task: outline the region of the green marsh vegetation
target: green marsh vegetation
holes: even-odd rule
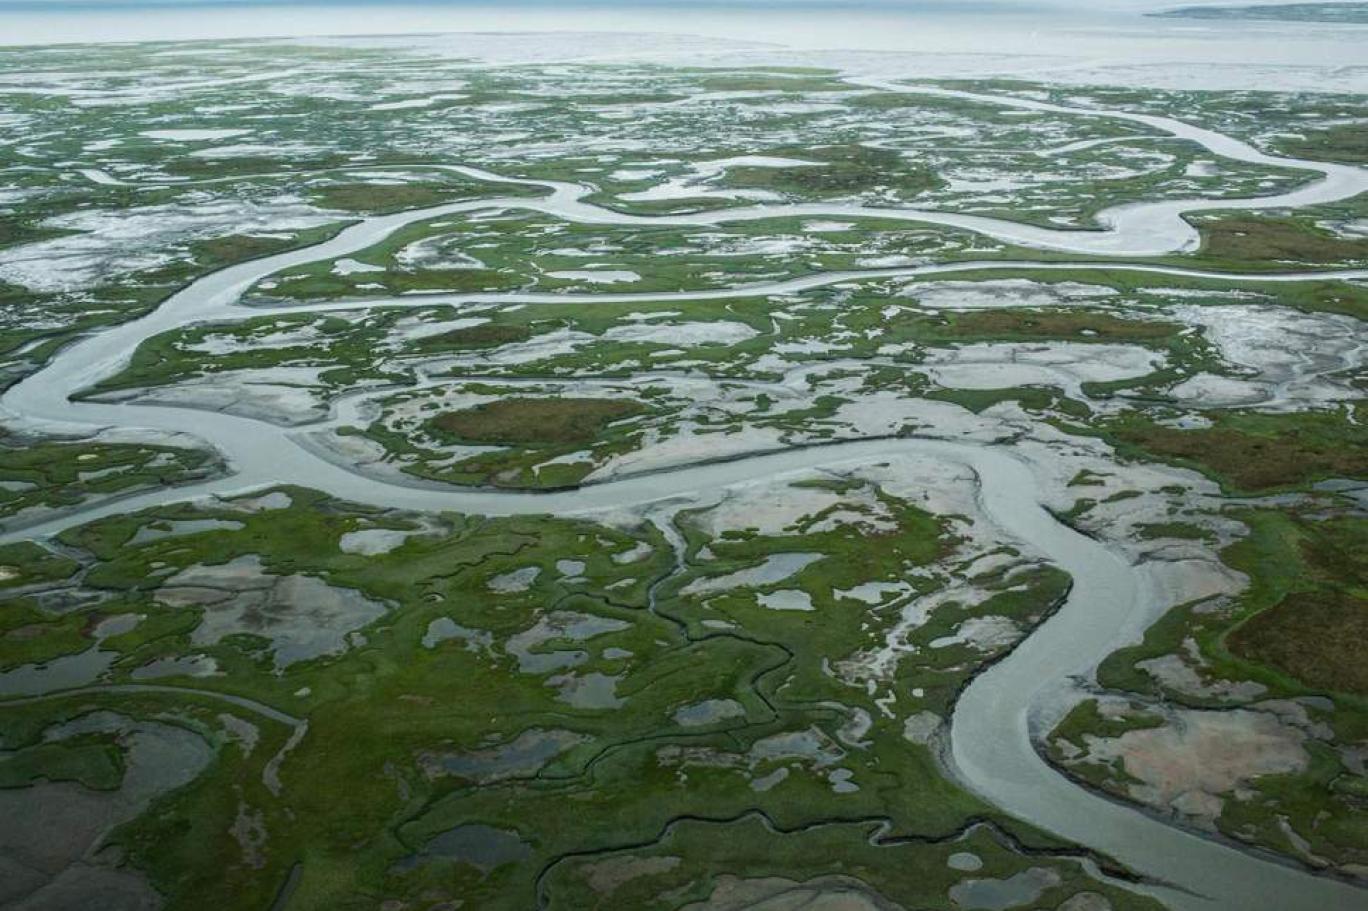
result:
[[[116,740],[96,737],[43,745],[48,726],[99,708],[185,726],[210,740],[218,757],[201,776],[111,837],[167,898],[170,906],[261,907],[293,876],[292,901],[308,906],[344,906],[364,894],[408,901],[441,896],[491,907],[572,907],[604,888],[602,876],[586,881],[584,865],[621,854],[658,856],[689,848],[686,867],[615,885],[613,900],[642,899],[668,907],[710,891],[710,877],[792,875],[801,867],[856,878],[876,893],[904,897],[940,895],[960,878],[945,866],[949,851],[973,850],[993,877],[1044,865],[1059,875],[1051,897],[1098,890],[1128,910],[1152,905],[1088,878],[1075,863],[1051,857],[1055,842],[996,814],[943,778],[929,749],[902,739],[900,723],[848,729],[855,707],[873,715],[871,697],[832,680],[821,667],[867,637],[854,622],[812,624],[803,615],[728,607],[734,631],[699,625],[698,604],[678,589],[791,548],[823,554],[804,579],[829,621],[852,610],[829,592],[870,579],[899,580],[908,566],[943,562],[958,546],[945,521],[891,500],[870,500],[894,522],[873,537],[850,525],[820,531],[821,514],[779,537],[732,536],[711,542],[716,559],[695,563],[708,540],[690,521],[689,570],[660,589],[676,562],[661,534],[647,524],[627,531],[570,519],[407,515],[351,506],[295,487],[246,500],[173,506],[99,521],[63,534],[62,545],[88,563],[79,587],[105,596],[73,614],[44,622],[35,607],[22,620],[29,654],[83,651],[96,619],[131,612],[143,617],[133,631],[105,640],[116,682],[159,660],[197,653],[215,660],[215,676],[159,678],[163,690],[64,695],[1,707],[7,753],[0,779],[20,786],[38,774],[106,790],[121,785],[123,752]],[[248,556],[273,575],[299,574],[382,601],[386,611],[333,652],[271,672],[263,649],[298,621],[274,611],[261,625],[207,644],[194,631],[224,606],[184,604],[163,594],[187,568],[231,564]],[[944,710],[960,682],[985,656],[949,648],[929,666],[911,658],[896,687],[927,686],[926,704]],[[1008,612],[1024,624],[1038,621],[1063,584],[1047,575],[1010,580],[980,611]],[[454,834],[473,824],[496,830],[509,850],[493,858],[465,854]],[[740,709],[687,727],[674,720],[681,709],[709,699],[734,701]],[[400,533],[390,550],[358,552],[345,543],[376,532]],[[253,707],[257,703],[308,721],[308,730],[281,753],[299,729]],[[580,681],[605,681],[611,700],[581,699]],[[870,827],[892,817],[888,844],[869,844]],[[195,531],[205,518],[237,523],[238,528]],[[924,634],[941,635],[963,616],[955,614]],[[896,616],[861,609],[877,628]],[[512,744],[548,744],[520,759]],[[337,799],[337,782],[354,782],[346,801]],[[243,817],[266,837],[244,837]],[[1029,857],[1014,850],[1014,838],[1036,849]],[[673,894],[687,875],[695,891]],[[908,864],[928,875],[909,880]]]
[[[0,480],[6,483],[0,491],[0,518],[12,517],[24,511],[73,507],[91,498],[165,485],[183,484],[208,477],[219,470],[218,460],[209,452],[166,446],[78,442],[49,442],[10,438],[0,440]]]

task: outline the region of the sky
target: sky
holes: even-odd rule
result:
[[[1141,11],[1200,5],[1247,5],[1288,2],[1284,0],[567,0],[504,0],[500,5],[510,10],[592,5],[622,8],[665,8],[680,11],[703,8],[721,7],[740,11],[785,8],[874,8],[907,12],[992,10],[1006,11],[1047,8],[1070,10],[1081,13],[1101,11]],[[0,11],[100,9],[108,10],[158,7],[185,8],[216,6],[284,6],[323,5],[341,7],[364,5],[386,5],[374,0],[0,0]],[[402,0],[387,5],[400,7],[413,6],[458,8],[485,5],[475,0]]]
[[[604,0],[606,4],[624,7],[662,6],[680,9],[712,5],[723,5],[734,8],[789,7],[877,6],[904,9],[944,8],[953,9],[972,6],[1022,7],[1059,6],[1080,9],[1110,8],[1125,9],[1172,6],[1175,0],[1027,0]],[[103,7],[110,8],[157,5],[175,6],[236,5],[298,5],[302,0],[0,0],[0,8],[53,7]],[[512,7],[565,5],[563,0],[507,0],[505,5]],[[468,0],[424,0],[424,5],[442,5],[451,6],[472,5]],[[345,0],[319,0],[333,5],[349,5]],[[1218,3],[1224,0],[1192,0],[1192,3]],[[1250,2],[1281,2],[1281,0],[1250,0]]]

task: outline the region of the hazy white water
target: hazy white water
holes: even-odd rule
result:
[[[1144,18],[1140,12],[1183,4],[1183,0],[1086,0],[975,2],[970,0],[855,2],[840,0],[673,0],[521,0],[432,0],[392,4],[366,0],[289,3],[208,3],[178,0],[153,4],[0,0],[0,44],[201,39],[280,36],[358,36],[459,33],[420,41],[419,48],[496,62],[642,59],[668,61],[724,55],[736,62],[793,61],[794,55],[853,54],[886,56],[898,74],[958,76],[1037,75],[1054,79],[1203,88],[1295,88],[1324,91],[1368,91],[1368,69],[1363,62],[1364,29],[1349,26],[1272,22],[1213,22]],[[414,38],[388,42],[397,48],[412,49]]]

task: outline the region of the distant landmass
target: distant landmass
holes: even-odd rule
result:
[[[1368,2],[1325,2],[1243,6],[1201,6],[1177,8],[1149,14],[1156,17],[1213,20],[1269,20],[1368,24]]]

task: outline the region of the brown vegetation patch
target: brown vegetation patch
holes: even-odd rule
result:
[[[1298,415],[1266,415],[1246,414],[1221,416],[1216,427],[1186,430],[1140,421],[1127,421],[1109,429],[1116,439],[1161,458],[1184,460],[1211,471],[1236,489],[1254,491],[1296,485],[1328,477],[1368,477],[1368,431],[1347,422],[1340,414],[1310,413]]]
[[[1173,323],[1121,319],[1107,314],[1052,311],[986,310],[953,315],[949,326],[957,335],[996,338],[1056,339],[1080,337],[1097,341],[1162,339],[1175,335],[1181,327]]]
[[[1359,123],[1336,126],[1325,130],[1309,132],[1303,139],[1287,140],[1281,143],[1281,149],[1289,155],[1321,161],[1337,161],[1359,164],[1368,162],[1368,126]]]
[[[644,409],[638,402],[592,398],[510,398],[435,417],[431,423],[437,429],[468,441],[486,443],[545,444],[580,443],[594,440],[609,422],[641,413]]]
[[[501,345],[525,340],[531,336],[530,330],[523,326],[502,325],[490,323],[460,328],[416,340],[416,347],[424,351],[436,351],[452,349],[481,349],[497,347]]]
[[[351,212],[390,212],[434,206],[456,199],[465,198],[474,195],[471,188],[438,184],[413,183],[405,184],[379,184],[358,183],[324,186],[312,192],[318,204],[326,208]]]
[[[1202,253],[1211,258],[1265,262],[1336,263],[1368,259],[1368,240],[1339,238],[1329,232],[1312,228],[1293,219],[1251,218],[1224,218],[1200,225],[1203,238]]]
[[[1274,607],[1260,613],[1234,631],[1227,640],[1232,652],[1244,658],[1274,667],[1310,686],[1368,696],[1368,600],[1348,592],[1314,592],[1292,594]]]
[[[890,187],[906,193],[916,193],[941,186],[941,180],[932,170],[910,163],[898,152],[855,144],[846,144],[826,147],[783,149],[775,150],[776,154],[815,163],[810,165],[777,168],[741,166],[729,169],[726,175],[726,185],[767,190],[805,198],[855,195]]]

